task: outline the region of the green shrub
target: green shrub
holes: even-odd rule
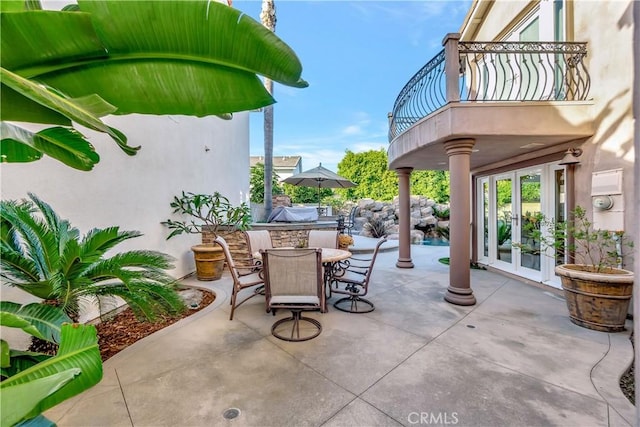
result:
[[[385,222],[385,221],[379,218],[369,218],[367,222],[363,226],[364,230],[368,232],[372,237],[379,238],[388,235],[389,228]]]

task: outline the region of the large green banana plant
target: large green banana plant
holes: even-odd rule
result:
[[[301,77],[302,65],[292,49],[273,33],[240,11],[214,1],[200,0],[126,1],[80,0],[75,11],[17,10],[4,6],[0,12],[2,32],[0,56],[2,68],[23,78],[54,89],[66,102],[51,103],[49,91],[26,90],[23,86],[9,85],[9,75],[3,71],[1,117],[3,121],[21,121],[69,126],[71,117],[67,107],[75,105],[98,121],[100,116],[77,100],[96,94],[104,104],[116,107],[112,114],[183,114],[197,116],[220,115],[259,108],[276,102],[258,79],[261,75],[285,85],[302,88],[308,85]],[[26,161],[37,157],[32,151],[13,149],[20,143],[36,151],[43,151],[28,141],[12,138],[8,152],[2,152],[2,161]],[[135,154],[136,148],[128,146],[122,135],[103,125],[90,127],[110,134],[128,154]]]
[[[59,308],[35,303],[24,306],[3,300],[0,304],[0,326],[20,328],[33,335],[59,344],[58,353],[54,356],[10,350],[5,340],[0,340],[0,364],[2,376],[6,378],[0,384],[0,425],[8,426],[25,421],[37,419],[37,425],[54,425],[40,415],[44,411],[98,383],[102,377],[102,364],[95,325],[70,324],[70,320]]]

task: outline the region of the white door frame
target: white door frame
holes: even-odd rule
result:
[[[565,169],[555,163],[549,163],[515,170],[498,174],[480,177],[476,181],[476,196],[477,249],[477,261],[500,270],[555,287],[560,288],[560,282],[554,271],[555,263],[553,256],[540,255],[540,270],[525,267],[521,265],[520,250],[512,249],[510,262],[498,259],[497,230],[497,224],[498,216],[496,206],[496,182],[501,179],[511,179],[512,185],[511,204],[512,214],[511,233],[512,239],[519,240],[521,224],[520,211],[520,177],[533,171],[540,172],[540,208],[546,218],[554,218],[556,207],[565,201],[556,199],[558,195],[556,189],[556,171]],[[489,210],[488,215],[488,256],[484,256],[485,232],[484,202],[488,203]],[[485,200],[483,189],[484,184],[488,185],[488,196]]]

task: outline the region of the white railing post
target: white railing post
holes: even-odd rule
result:
[[[443,44],[445,51],[445,70],[446,92],[446,102],[456,102],[460,101],[459,75],[460,69],[460,65],[458,47],[458,42],[461,36],[460,33],[448,33],[443,40],[442,44]]]

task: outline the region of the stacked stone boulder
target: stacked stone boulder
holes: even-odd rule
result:
[[[389,233],[389,238],[394,239],[398,239],[399,198],[396,196],[392,202],[386,202],[376,201],[372,199],[362,199],[357,202],[358,210],[355,219],[354,235],[355,234],[371,237],[363,225],[371,219],[379,220],[384,222]],[[423,196],[414,195],[410,197],[410,219],[411,239],[412,243],[420,243],[424,240],[425,234],[423,230],[439,227],[448,227],[448,222],[438,218],[434,215],[434,206],[437,211],[443,211],[448,209],[448,205],[438,204],[434,201]],[[356,203],[347,203],[342,209],[348,213]]]

